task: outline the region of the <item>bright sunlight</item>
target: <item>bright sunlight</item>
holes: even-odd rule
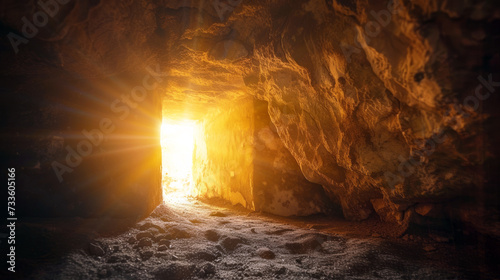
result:
[[[194,145],[194,137],[195,121],[176,121],[164,119],[161,126],[162,169],[162,184],[164,192],[164,198],[166,197],[165,193],[171,191],[179,191],[188,192],[192,181],[192,156]]]

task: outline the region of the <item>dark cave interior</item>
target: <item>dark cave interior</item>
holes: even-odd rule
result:
[[[500,5],[493,0],[449,1],[438,4],[431,1],[303,0],[291,2],[282,0],[201,0],[109,1],[44,0],[36,1],[3,1],[0,8],[1,54],[0,114],[3,203],[12,208],[2,211],[1,254],[8,257],[0,275],[25,279],[277,279],[497,279],[500,248],[499,130],[498,89],[500,78]]]

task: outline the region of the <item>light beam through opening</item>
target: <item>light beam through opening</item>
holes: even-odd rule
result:
[[[174,191],[188,194],[190,190],[192,182],[192,158],[194,146],[194,141],[195,121],[178,121],[163,119],[161,127],[162,170],[162,179],[163,197],[165,202],[168,193]]]

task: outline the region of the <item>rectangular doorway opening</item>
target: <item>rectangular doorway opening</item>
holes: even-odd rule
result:
[[[176,197],[180,196],[185,197],[189,194],[192,187],[192,169],[193,161],[194,137],[196,122],[191,120],[173,120],[164,118],[161,127],[162,172],[162,179],[163,201],[166,202],[170,194],[175,193]]]

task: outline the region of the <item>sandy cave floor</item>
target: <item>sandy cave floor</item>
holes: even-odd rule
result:
[[[401,238],[392,237],[375,223],[354,223],[341,220],[335,221],[328,217],[282,218],[237,208],[226,208],[207,204],[193,198],[174,193],[169,195],[166,203],[158,207],[150,216],[119,234],[103,236],[97,236],[78,249],[72,251],[56,262],[50,262],[33,272],[30,279],[229,279],[495,279],[481,265],[481,261],[470,252],[473,248],[458,248],[449,239],[442,237],[432,239],[408,234]]]

